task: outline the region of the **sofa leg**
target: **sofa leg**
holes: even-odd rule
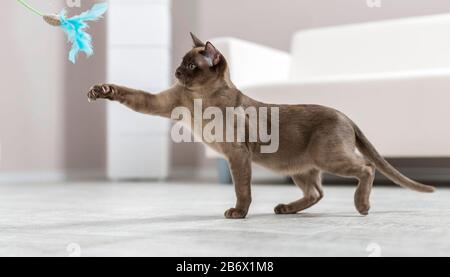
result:
[[[230,171],[228,165],[227,161],[225,159],[219,158],[217,161],[217,167],[219,180],[220,184],[232,184],[232,180]]]

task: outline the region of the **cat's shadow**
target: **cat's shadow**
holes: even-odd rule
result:
[[[359,214],[341,213],[305,213],[287,214],[283,215],[271,213],[256,213],[254,214],[249,214],[246,218],[241,220],[250,221],[264,219],[270,220],[271,219],[275,220],[279,219],[292,218],[299,218],[297,219],[306,218],[352,218],[365,217]],[[160,217],[148,219],[148,223],[166,223],[187,222],[210,221],[233,221],[232,219],[227,219],[222,216],[218,215],[182,215],[178,216]],[[236,219],[235,221],[239,221],[241,219]]]
[[[99,222],[94,223],[90,221],[90,224],[106,225],[117,224],[125,225],[130,224],[153,224],[176,223],[180,223],[187,222],[185,223],[203,222],[226,221],[239,221],[240,219],[235,220],[231,219],[225,219],[222,215],[218,214],[198,215],[187,214],[181,215],[162,216],[145,218],[129,219],[123,219]],[[248,221],[265,219],[268,220],[280,220],[288,218],[291,219],[304,219],[306,218],[311,219],[318,218],[316,219],[325,218],[361,218],[370,217],[370,215],[378,215],[389,214],[393,215],[398,214],[410,214],[417,213],[414,211],[375,211],[366,216],[361,215],[356,212],[352,213],[338,213],[340,212],[320,213],[302,212],[294,214],[288,214],[282,215],[271,213],[258,213],[250,214],[243,220]]]
[[[163,224],[184,223],[207,222],[240,222],[238,221],[248,222],[264,220],[273,220],[280,221],[284,219],[311,219],[334,218],[363,218],[371,216],[363,216],[356,213],[320,213],[300,212],[302,213],[293,214],[279,215],[272,213],[257,213],[248,215],[246,219],[238,220],[226,219],[219,214],[209,215],[182,215],[162,216],[142,218],[133,218],[89,221],[84,221],[53,224],[33,224],[17,226],[0,226],[0,229],[9,230],[17,230],[31,228],[36,229],[72,228],[83,227],[114,227],[132,225],[142,225]],[[381,215],[385,214],[394,215],[417,214],[417,211],[375,211],[370,214],[377,215]]]
[[[279,219],[286,218],[338,218],[348,218],[365,217],[357,214],[355,214],[333,213],[307,213],[285,214],[272,214],[266,213],[268,214],[257,214],[251,215],[247,218],[249,219],[256,218],[258,219],[263,218],[268,218],[266,219],[273,218]]]

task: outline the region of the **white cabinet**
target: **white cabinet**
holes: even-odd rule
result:
[[[171,49],[170,18],[170,0],[109,0],[110,6],[108,16],[108,40],[107,55],[108,59],[107,78],[107,83],[113,83],[153,92],[161,91],[170,85],[170,53]],[[168,176],[169,156],[169,120],[136,113],[117,103],[108,103],[107,111],[108,155],[107,171],[109,178],[118,180],[123,179],[163,179]]]

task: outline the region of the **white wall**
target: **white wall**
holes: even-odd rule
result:
[[[171,19],[170,14],[171,0],[136,0],[132,1],[116,0],[110,0],[110,5],[108,21],[108,45],[107,49],[108,57],[108,83],[118,83],[125,86],[137,88],[151,92],[164,90],[170,85],[169,76],[170,72],[171,40],[170,27]],[[164,179],[168,176],[169,152],[169,120],[154,116],[153,117],[135,112],[118,103],[108,103],[107,110],[108,129],[107,134],[108,139],[107,168],[108,177],[113,180],[134,179]]]

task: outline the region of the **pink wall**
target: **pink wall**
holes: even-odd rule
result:
[[[60,30],[44,23],[42,19],[29,12],[14,1],[0,1],[0,10],[5,11],[0,18],[2,29],[2,42],[0,46],[0,133],[1,151],[0,174],[11,174],[19,177],[25,174],[37,174],[37,176],[49,177],[63,174],[67,171],[104,170],[105,164],[105,109],[103,105],[88,105],[85,92],[94,83],[103,82],[106,70],[105,47],[105,21],[96,22],[89,31],[94,36],[97,53],[87,61],[83,55],[75,66],[67,60],[68,47],[64,33]],[[35,1],[40,10],[51,13],[60,11],[64,6],[62,1]],[[95,1],[83,0],[81,9],[87,9]],[[80,10],[70,9],[69,14],[76,14]]]

